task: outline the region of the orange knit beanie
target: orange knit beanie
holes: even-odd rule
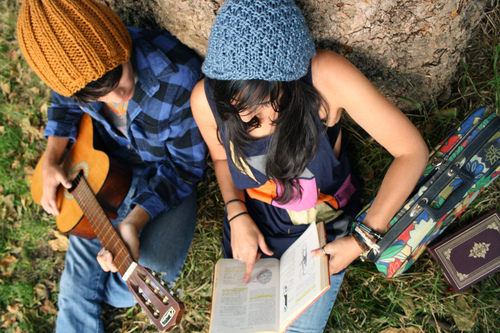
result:
[[[17,28],[18,41],[24,56],[37,75],[56,92],[65,96],[70,96],[86,86],[89,82],[99,79],[107,72],[119,65],[129,60],[132,43],[130,36],[122,20],[108,7],[92,0],[24,0],[18,17]]]

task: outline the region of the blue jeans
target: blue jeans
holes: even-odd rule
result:
[[[295,321],[292,324],[286,331],[286,333],[323,333],[341,285],[346,270],[343,271],[330,277],[331,284],[329,289],[318,299]]]
[[[65,333],[93,333],[104,332],[103,323],[101,319],[101,301],[116,307],[130,307],[134,305],[135,301],[126,284],[118,273],[104,272],[95,258],[102,246],[98,239],[89,240],[70,235],[70,244],[66,255],[65,266],[60,283],[60,292],[58,298],[59,311],[56,324],[56,332]],[[180,274],[194,235],[197,208],[196,201],[196,192],[189,196],[178,206],[148,222],[140,233],[140,258],[138,263],[159,273],[166,273],[163,279],[169,282],[175,282]],[[137,177],[134,177],[131,189],[119,209],[117,219],[111,222],[116,226],[130,211],[129,204],[132,198]]]

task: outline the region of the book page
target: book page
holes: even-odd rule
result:
[[[320,258],[315,258],[310,254],[311,250],[315,249],[319,247],[319,243],[317,227],[314,221],[308,228],[281,257],[280,262],[280,279],[281,289],[280,312],[281,324],[290,321],[300,314],[321,292],[324,287],[321,283],[320,264]]]
[[[279,299],[280,295],[279,286],[279,259],[267,258],[259,260],[255,265],[249,283],[245,285],[242,281],[246,270],[246,265],[234,259],[222,259],[217,262],[213,293],[210,332],[215,333],[230,333],[239,332],[243,333],[258,332],[277,332],[279,328]]]

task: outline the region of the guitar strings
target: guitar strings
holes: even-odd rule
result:
[[[125,247],[123,242],[107,217],[86,180],[80,174],[74,179],[78,184],[74,190],[78,204],[82,206],[82,210],[88,217],[89,222],[91,223],[94,230],[98,235],[98,238],[107,250],[109,250],[113,253],[115,264],[122,275],[126,270],[123,266],[129,267],[132,263],[133,259]],[[99,228],[96,224],[99,224],[103,228]]]

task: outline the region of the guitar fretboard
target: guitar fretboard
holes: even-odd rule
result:
[[[112,253],[114,262],[119,272],[123,277],[129,267],[133,262],[131,255],[102,208],[86,180],[81,171],[73,181],[73,186],[70,190],[75,199],[83,212],[104,248]]]

